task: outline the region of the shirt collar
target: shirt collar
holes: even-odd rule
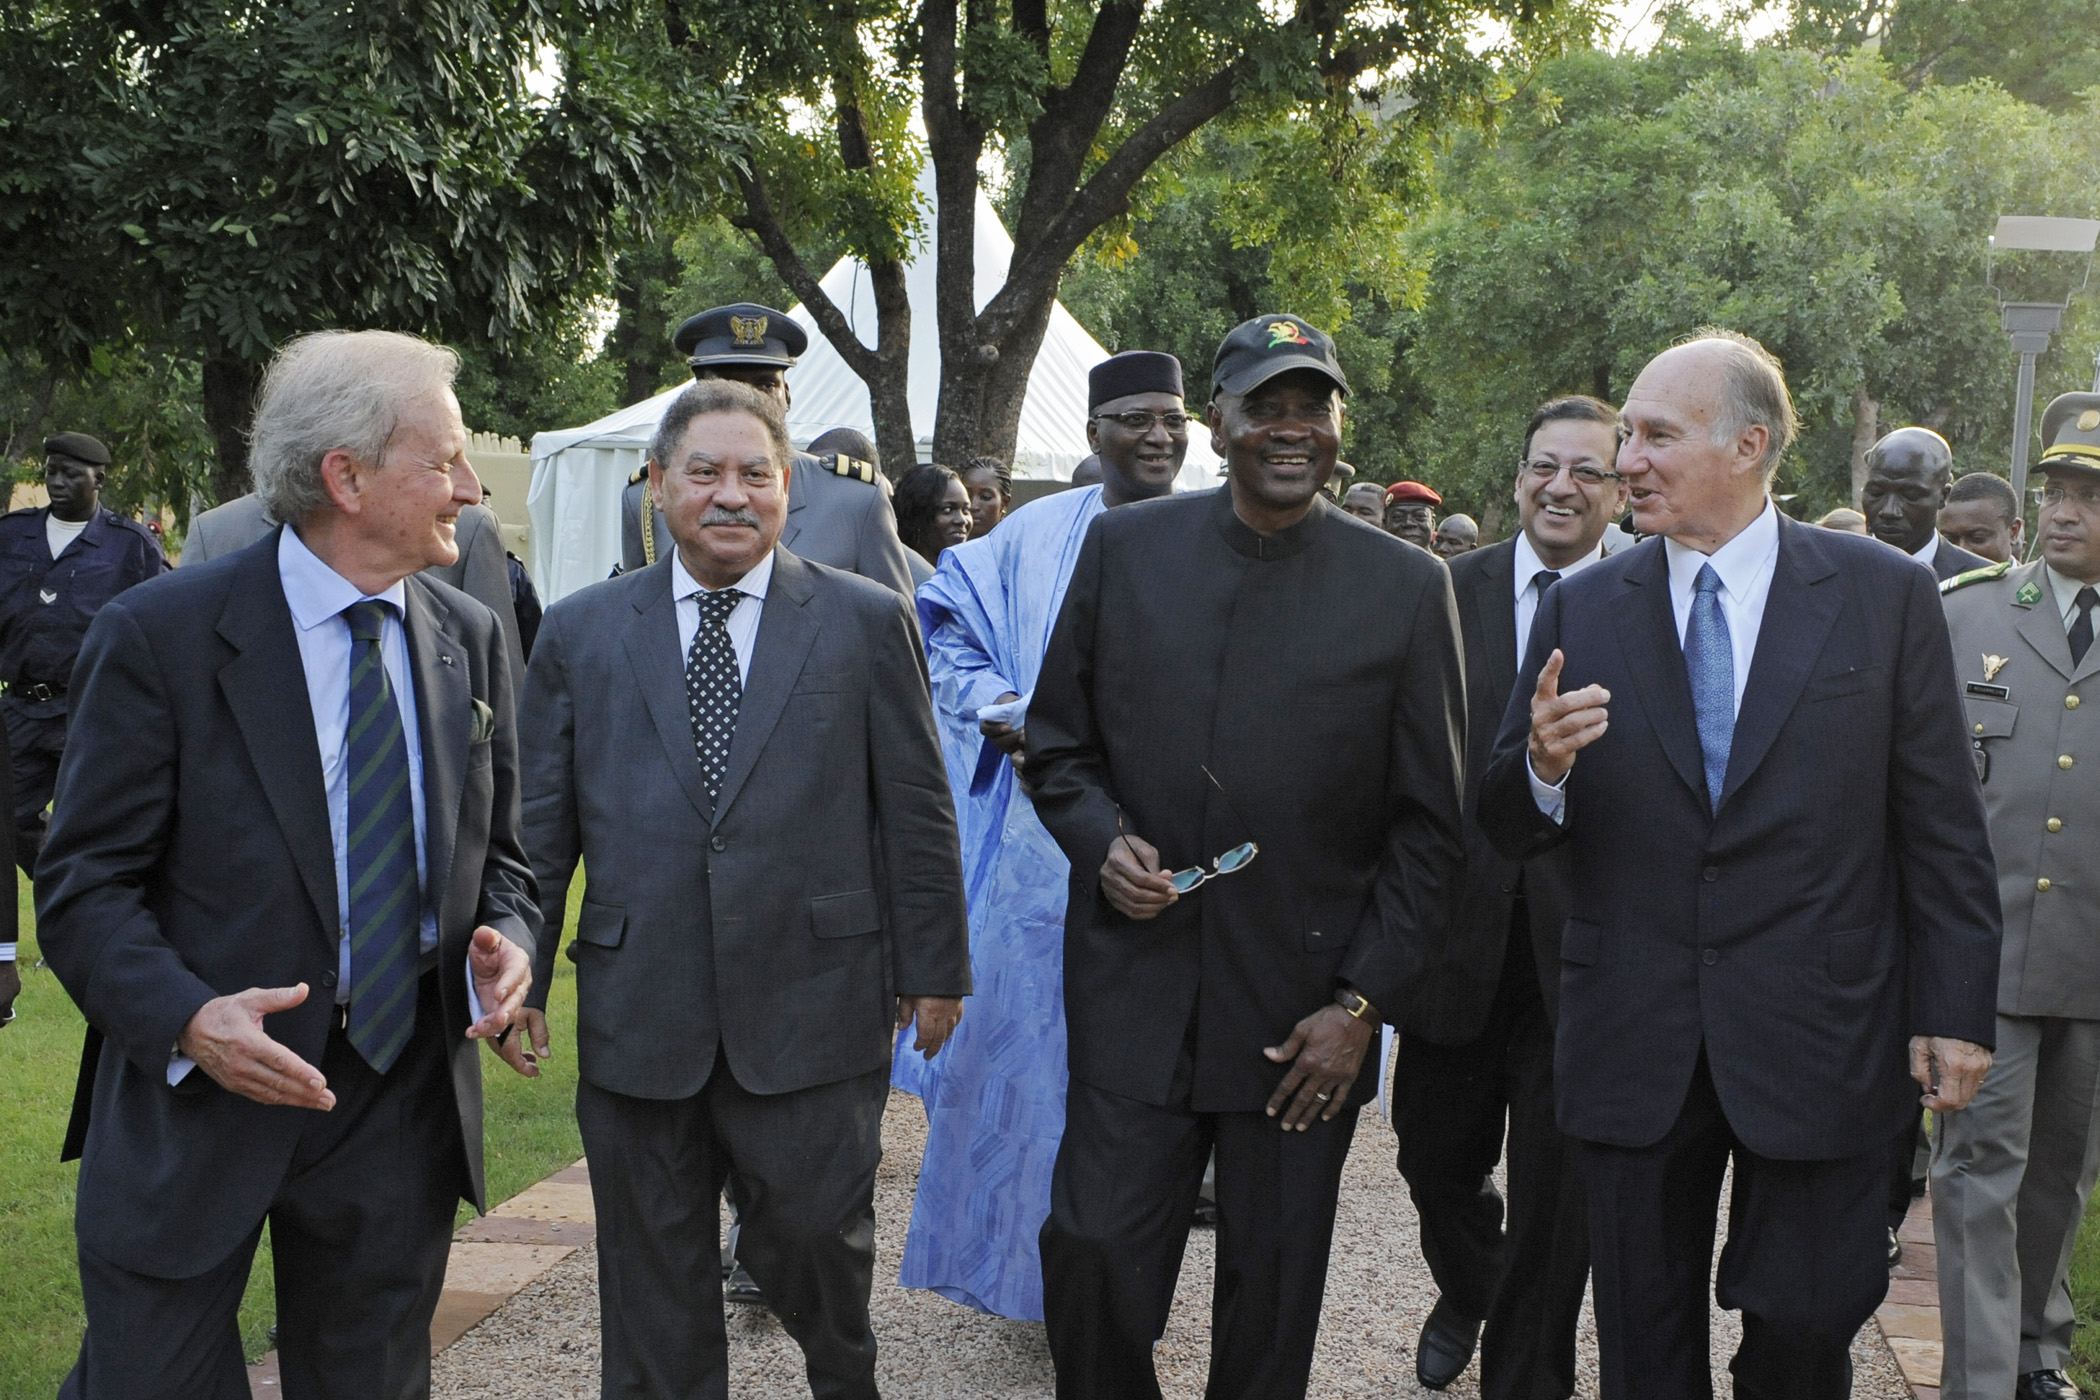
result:
[[[748,597],[763,601],[766,597],[774,567],[774,554],[769,550],[757,564],[740,579],[729,586]],[[679,553],[674,549],[671,554],[672,590],[674,601],[681,601],[698,593],[717,591],[708,589],[693,579],[685,569]]]
[[[1748,594],[1748,590],[1777,552],[1779,530],[1776,509],[1768,497],[1761,512],[1751,523],[1709,556],[1673,539],[1665,539],[1673,596],[1691,594],[1701,567],[1711,563],[1730,597],[1739,604]]]
[[[405,615],[405,579],[376,595],[366,595],[305,546],[296,529],[287,525],[280,533],[278,563],[280,578],[295,625],[306,632],[341,614],[344,609],[369,597],[392,604],[398,616]]]
[[[1307,515],[1297,523],[1268,535],[1257,532],[1238,517],[1232,501],[1231,487],[1229,483],[1213,489],[1212,522],[1228,546],[1241,555],[1263,562],[1270,562],[1293,557],[1313,544],[1328,510],[1339,510],[1326,500],[1324,492],[1316,494]]]
[[[1515,590],[1520,593],[1529,586],[1538,573],[1549,568],[1537,555],[1525,532],[1520,528],[1515,537],[1515,550],[1513,561]],[[1603,542],[1602,537],[1587,554],[1557,571],[1563,579],[1599,561],[1603,556]]]
[[[1926,543],[1917,550],[1912,552],[1912,557],[1920,562],[1929,566],[1933,564],[1942,541],[1936,529],[1929,533]]]
[[[2058,608],[2059,615],[2069,623],[2078,593],[2087,586],[2060,573],[2045,563],[2044,568],[2049,579]]]

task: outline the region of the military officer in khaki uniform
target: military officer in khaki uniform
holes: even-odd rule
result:
[[[1999,872],[2004,921],[1995,1060],[1969,1108],[1940,1118],[1931,1175],[1944,1345],[1941,1393],[1948,1400],[2070,1400],[2080,1393],[2064,1375],[2075,1322],[2066,1279],[2077,1229],[2100,1167],[2100,701],[2100,649],[2093,646],[2100,579],[2100,394],[2059,396],[2044,414],[2039,561],[1977,568],[1941,585]]]
[[[839,452],[822,457],[797,452],[789,478],[789,515],[780,542],[802,558],[853,572],[911,597],[914,585],[905,550],[898,537],[887,493],[877,486],[881,476],[870,463]],[[784,313],[758,304],[744,303],[710,309],[687,319],[674,335],[674,346],[686,359],[695,379],[726,378],[746,383],[778,398],[785,409],[791,399],[786,374],[807,347],[807,333]],[[647,498],[646,473],[637,472],[622,495],[622,572],[642,567],[671,550],[670,533]]]

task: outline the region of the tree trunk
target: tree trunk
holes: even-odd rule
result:
[[[604,350],[622,365],[626,404],[638,403],[662,390],[674,352],[671,346],[669,319],[652,294],[677,275],[674,241],[669,234],[663,234],[620,255],[614,288],[618,317]]]
[[[893,481],[917,463],[917,444],[908,395],[909,349],[913,323],[902,262],[890,261],[868,267],[877,310],[877,346],[870,365],[860,371],[868,387],[877,448],[882,460],[882,469]]]
[[[202,368],[202,388],[206,421],[216,447],[216,465],[210,477],[216,504],[223,504],[252,491],[247,433],[261,376],[261,367],[224,352],[207,359]]]
[[[1479,520],[1479,540],[1481,545],[1499,542],[1506,511],[1504,500],[1496,498],[1482,508]]]
[[[1878,419],[1879,403],[1868,396],[1865,386],[1861,384],[1855,388],[1852,398],[1853,429],[1851,459],[1851,501],[1854,508],[1860,507],[1868,470],[1865,457],[1878,438]]]

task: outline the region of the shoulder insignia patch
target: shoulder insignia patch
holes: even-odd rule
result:
[[[645,465],[644,467],[636,470],[630,477],[627,484],[631,486],[644,480],[647,473],[647,469]]]
[[[824,469],[842,477],[859,480],[865,484],[874,485],[877,475],[877,470],[872,463],[856,458],[844,453],[836,453],[818,459]]]
[[[1966,571],[1941,582],[1940,590],[1943,596],[1969,584],[2002,577],[2013,568],[2012,560]]]
[[[2042,598],[2042,592],[2040,586],[2035,582],[2030,580],[2019,589],[2014,598],[2015,603],[2025,605],[2032,605],[2040,602]]]

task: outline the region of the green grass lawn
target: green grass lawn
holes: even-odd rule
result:
[[[76,1356],[83,1324],[72,1230],[77,1164],[57,1162],[74,1088],[84,1023],[52,973],[32,970],[37,957],[27,885],[21,895],[23,992],[14,1024],[0,1030],[0,1319],[0,1396],[30,1400],[53,1396]],[[487,1185],[493,1205],[582,1155],[573,1112],[575,1079],[573,967],[564,957],[558,965],[549,1007],[554,1019],[554,1057],[537,1080],[522,1080],[490,1055],[485,1060]],[[257,1256],[242,1310],[242,1332],[251,1360],[262,1355],[274,1316],[267,1235]],[[584,886],[580,877],[571,887],[569,916],[572,926]],[[473,1213],[462,1205],[462,1222]]]
[[[2082,1222],[2072,1262],[2069,1281],[2078,1323],[2073,1345],[2071,1376],[2088,1395],[2100,1393],[2100,1330],[2093,1326],[2096,1317],[2100,1317],[2100,1193],[2096,1193],[2096,1200],[2089,1205]]]

